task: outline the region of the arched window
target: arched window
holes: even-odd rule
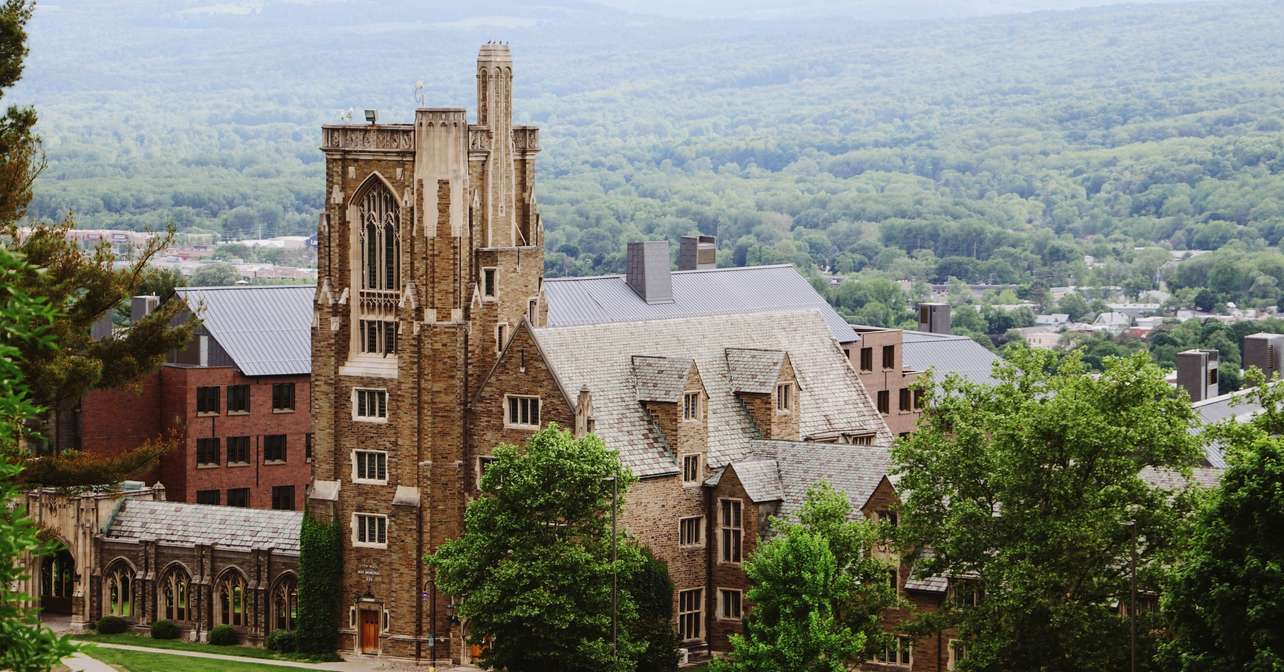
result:
[[[161,611],[166,619],[179,623],[190,621],[192,614],[189,606],[190,588],[190,576],[182,567],[175,565],[165,572],[161,581]]]
[[[238,571],[232,570],[225,573],[215,586],[215,603],[217,610],[214,621],[218,624],[237,626],[244,626],[247,622],[246,615],[247,611],[246,602],[246,582],[244,576]]]
[[[381,290],[399,290],[399,208],[394,195],[383,183],[376,180],[367,189],[359,204],[362,259],[362,289]]]
[[[298,605],[297,582],[293,576],[287,574],[279,579],[272,595],[272,629],[289,630],[295,629],[297,621],[297,611]]]
[[[108,615],[124,617],[132,617],[133,595],[133,571],[126,562],[118,561],[109,567],[103,578],[103,603],[105,611]]]

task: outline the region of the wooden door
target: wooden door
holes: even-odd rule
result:
[[[368,654],[378,654],[379,611],[371,610],[361,610],[360,629],[360,638],[361,652]]]

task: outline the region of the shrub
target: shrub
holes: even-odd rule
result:
[[[280,652],[288,653],[296,651],[297,647],[297,635],[295,631],[279,629],[271,632],[268,636],[266,642],[266,647],[270,650]]]
[[[115,616],[103,616],[97,623],[97,631],[102,634],[117,634],[126,632],[129,628],[129,624],[125,619]]]
[[[240,633],[230,625],[219,625],[210,630],[209,637],[209,643],[213,645],[225,646],[226,645],[235,645],[240,643]]]
[[[171,620],[163,619],[154,622],[151,626],[151,637],[158,640],[171,639],[176,639],[181,635],[181,630],[179,626]]]

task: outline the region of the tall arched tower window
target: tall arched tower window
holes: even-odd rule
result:
[[[359,268],[360,278],[358,294],[359,317],[356,323],[356,352],[386,356],[396,353],[396,311],[400,296],[400,241],[399,236],[400,210],[396,196],[383,180],[372,174],[354,200],[355,236],[354,244],[359,250]]]

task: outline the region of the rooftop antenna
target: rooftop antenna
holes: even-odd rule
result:
[[[417,107],[424,107],[426,104],[426,94],[424,80],[417,80],[415,84],[415,98]]]

